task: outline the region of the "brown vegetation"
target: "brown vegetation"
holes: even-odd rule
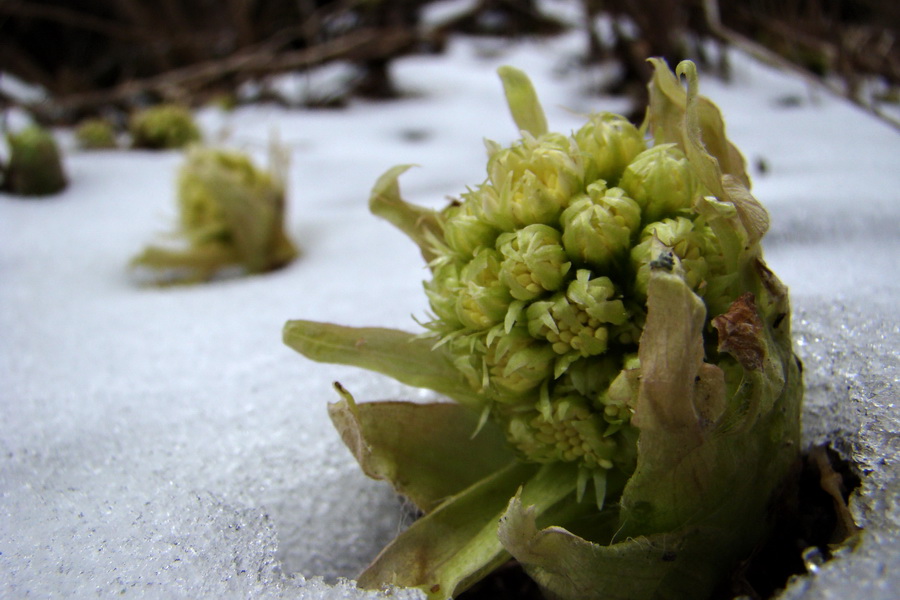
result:
[[[31,108],[47,121],[72,121],[108,109],[124,110],[165,100],[196,104],[218,95],[233,94],[240,84],[341,59],[359,66],[362,74],[351,93],[381,98],[396,95],[387,68],[393,59],[406,53],[438,50],[445,35],[455,32],[482,35],[553,35],[564,27],[541,12],[538,0],[479,0],[469,12],[434,29],[422,28],[419,13],[432,0],[162,0],[156,4],[129,0],[6,0],[0,3],[0,70],[45,89],[52,100]],[[644,105],[643,90],[649,74],[647,56],[663,56],[672,64],[689,57],[727,75],[727,64],[719,56],[708,57],[709,40],[734,45],[826,86],[871,110],[900,87],[900,4],[885,0],[582,0],[587,61],[614,61],[620,66],[618,79],[606,90],[634,96],[635,107]],[[597,16],[607,15],[611,33],[603,36],[595,26]],[[875,80],[881,83],[875,92],[866,83]]]

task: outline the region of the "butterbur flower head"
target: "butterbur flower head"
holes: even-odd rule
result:
[[[602,415],[591,407],[585,398],[575,395],[557,399],[550,414],[545,415],[536,409],[512,416],[508,424],[508,435],[511,442],[526,460],[542,463],[564,462],[577,464],[588,469],[613,469],[617,449],[615,440],[603,435],[607,425]]]
[[[519,403],[522,396],[539,388],[552,375],[552,351],[545,345],[539,343],[522,328],[518,327],[501,336],[494,337],[485,350],[484,359],[487,370],[485,379],[491,391],[491,398],[502,403]]]
[[[612,281],[604,276],[592,278],[589,270],[583,269],[578,271],[576,280],[571,281],[565,293],[559,293],[548,300],[531,303],[526,312],[528,330],[534,338],[546,340],[557,354],[569,357],[566,364],[580,357],[597,356],[607,351],[609,339],[609,325],[624,323],[628,317],[621,300],[614,298],[616,294]],[[557,375],[561,374],[561,369],[557,367]]]
[[[506,66],[500,72],[510,109],[523,137],[506,148],[490,143],[486,177],[444,211],[433,211],[403,202],[397,179],[406,167],[391,168],[374,186],[369,207],[413,238],[431,269],[431,279],[425,282],[432,317],[422,334],[294,321],[285,328],[285,341],[310,358],[365,367],[446,395],[459,404],[357,403],[344,391],[331,416],[368,475],[389,480],[424,510],[424,516],[396,539],[358,579],[363,588],[395,584],[419,587],[432,600],[451,598],[512,555],[552,598],[605,598],[609,589],[622,600],[703,600],[732,565],[742,560],[758,545],[774,497],[798,453],[801,379],[791,348],[787,292],[763,263],[760,241],[769,223],[764,209],[753,199],[739,153],[727,140],[717,108],[698,94],[696,73],[691,62],[678,67],[689,83],[687,91],[663,62],[655,61],[647,124],[639,130],[617,115],[597,114],[573,134],[550,133],[534,89],[523,73]]]
[[[448,333],[462,329],[464,325],[459,320],[456,313],[457,297],[460,287],[459,263],[452,261],[442,261],[433,268],[433,279],[423,282],[424,287],[434,318],[432,322],[437,328],[435,334]]]

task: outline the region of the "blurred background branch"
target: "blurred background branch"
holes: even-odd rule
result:
[[[0,0],[0,71],[46,90],[49,99],[29,107],[42,121],[69,122],[103,111],[125,111],[164,100],[195,104],[226,95],[233,97],[242,84],[338,61],[353,64],[360,74],[347,94],[384,98],[398,94],[390,79],[390,61],[410,53],[439,51],[448,34],[507,36],[555,35],[572,27],[554,20],[545,9],[563,0],[477,0],[462,7],[455,16],[439,24],[423,23],[422,10],[437,2],[426,0],[161,0],[155,4],[131,0]],[[728,77],[727,54],[721,50],[730,45],[845,97],[898,128],[900,123],[883,109],[900,101],[900,2],[888,0],[581,0],[581,25],[585,33],[584,63],[613,64],[616,73],[602,92],[626,94],[640,107],[649,73],[646,57],[663,56],[672,64],[689,57],[722,77]],[[18,102],[4,95],[4,104]]]

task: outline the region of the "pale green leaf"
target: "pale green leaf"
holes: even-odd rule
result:
[[[342,390],[343,400],[329,405],[329,414],[340,435],[359,463],[364,473],[370,477],[391,482],[399,493],[407,497],[423,511],[429,512],[446,499],[512,462],[515,458],[502,433],[494,422],[485,422],[479,429],[479,414],[455,403],[437,403],[421,404],[397,401],[355,403],[349,394]]]
[[[365,589],[378,589],[388,585],[421,588],[431,600],[442,600],[453,596],[508,560],[509,556],[503,549],[497,537],[497,521],[504,507],[519,486],[536,472],[537,466],[514,462],[454,496],[417,521],[385,547],[376,559],[358,578],[358,585]]]
[[[239,258],[234,248],[218,243],[209,243],[204,245],[177,249],[149,246],[130,261],[130,267],[144,267],[156,271],[153,282],[162,285],[180,283],[196,283],[208,280],[214,276],[221,268],[238,263]]]
[[[523,71],[510,66],[500,66],[497,71],[501,79],[509,108],[513,118],[518,128],[536,137],[543,135],[549,130],[546,118],[537,95],[529,78]]]
[[[407,385],[431,389],[447,396],[480,413],[485,400],[475,392],[463,374],[455,367],[450,358],[441,348],[432,349],[434,342],[406,332],[383,328],[357,328],[303,320],[294,320],[286,323],[283,333],[284,343],[308,358],[319,362],[343,364],[363,368],[390,376]]]
[[[560,464],[541,466],[515,462],[483,479],[450,499],[417,521],[387,546],[373,563],[358,579],[362,588],[375,589],[388,585],[395,585],[421,588],[431,600],[442,600],[455,596],[510,558],[498,536],[498,524],[511,499],[517,492],[539,516],[554,521],[562,514],[571,514],[574,502],[559,502],[566,498],[573,499],[576,480],[575,470],[570,465]],[[577,511],[586,505],[575,505]]]

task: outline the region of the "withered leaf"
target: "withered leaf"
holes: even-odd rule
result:
[[[761,338],[763,325],[758,315],[754,295],[748,291],[732,303],[727,312],[714,318],[711,323],[718,333],[719,338],[718,351],[732,354],[744,368],[751,370],[757,370],[762,368],[765,354],[764,346]]]

